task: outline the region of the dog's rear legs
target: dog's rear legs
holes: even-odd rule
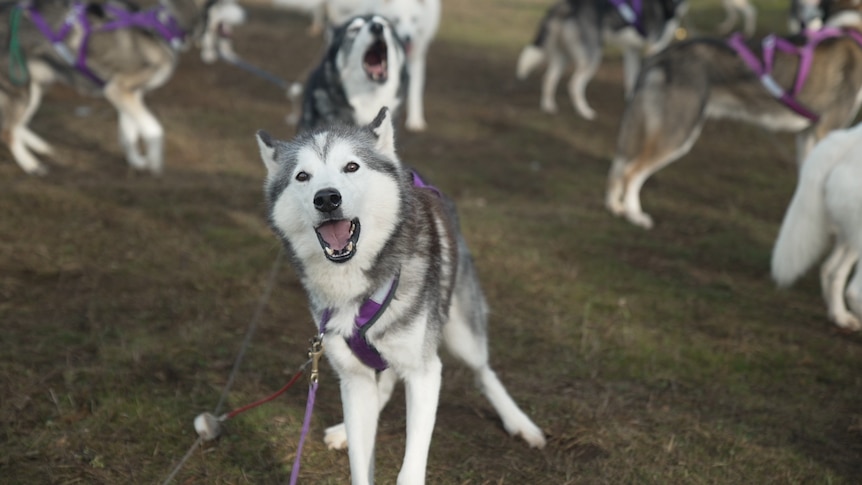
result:
[[[22,106],[24,99],[16,97],[9,100],[9,106],[7,114],[8,131],[5,135],[11,152],[16,161],[26,173],[40,175],[47,173],[47,168],[35,157],[31,151],[45,155],[53,153],[50,145],[34,133],[28,129],[28,124],[40,105],[42,94],[42,86],[36,82],[31,82],[26,93],[26,105]]]
[[[851,271],[859,258],[859,254],[853,249],[843,243],[838,243],[824,265],[821,272],[821,282],[828,309],[829,318],[840,327],[850,330],[862,330],[862,323],[848,309],[845,302],[845,291]]]
[[[554,48],[548,54],[548,65],[543,77],[541,90],[540,109],[544,112],[550,114],[556,114],[558,110],[555,99],[556,89],[563,72],[567,66],[568,62],[566,55],[558,49]]]
[[[147,108],[143,101],[143,92],[139,90],[127,90],[122,86],[120,81],[112,81],[105,89],[105,96],[118,111],[119,117],[120,141],[129,164],[138,169],[148,169],[155,174],[161,174],[163,167],[163,148],[164,130],[158,121]],[[142,155],[139,150],[138,143],[142,138],[144,142],[146,155]]]
[[[542,448],[546,445],[544,434],[518,406],[511,397],[489,364],[488,357],[487,336],[485,332],[487,317],[487,310],[483,301],[479,302],[472,300],[465,304],[459,296],[455,294],[450,312],[450,320],[444,325],[443,336],[446,347],[451,354],[463,362],[473,370],[477,385],[500,416],[505,429],[510,435],[521,436],[531,447]],[[458,279],[465,279],[462,274]]]

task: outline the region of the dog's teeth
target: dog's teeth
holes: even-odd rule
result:
[[[324,247],[325,251],[329,256],[333,256],[334,252],[331,247]]]
[[[350,241],[344,251],[348,253],[353,251],[354,247],[354,242],[352,241]]]

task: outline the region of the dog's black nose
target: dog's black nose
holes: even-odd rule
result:
[[[375,34],[376,35],[381,35],[383,32],[383,25],[379,23],[375,22],[371,24],[370,29],[371,33]]]
[[[313,201],[315,208],[319,211],[326,213],[332,212],[340,207],[342,200],[341,194],[336,189],[330,188],[319,190],[315,195]]]

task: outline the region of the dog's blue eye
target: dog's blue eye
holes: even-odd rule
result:
[[[297,181],[302,182],[309,180],[310,176],[309,174],[303,171],[298,173],[295,178]]]
[[[355,172],[359,169],[359,165],[354,162],[350,162],[345,166],[344,171],[347,173],[351,173]]]

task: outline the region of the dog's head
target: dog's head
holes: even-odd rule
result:
[[[297,264],[325,271],[333,265],[367,269],[395,230],[403,201],[400,181],[404,179],[403,169],[395,153],[393,128],[389,109],[383,108],[372,123],[364,127],[334,125],[321,130],[305,132],[292,141],[277,141],[261,130],[257,135],[261,156],[268,172],[265,185],[265,192],[269,206],[269,221],[274,230],[289,247]]]
[[[392,24],[384,17],[377,15],[366,15],[351,18],[337,29],[333,35],[331,56],[341,76],[343,83],[355,90],[372,90],[378,85],[384,84],[391,80],[398,81],[405,62],[404,46],[395,34]]]

